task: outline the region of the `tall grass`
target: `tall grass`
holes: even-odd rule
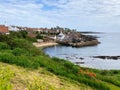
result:
[[[103,81],[108,82],[117,86],[120,87],[120,81],[117,80],[108,76],[102,76],[98,75],[97,78]]]
[[[28,88],[28,90],[56,90],[56,88],[55,87],[51,85],[46,82],[42,81],[39,77],[34,77],[34,80],[32,82],[28,82],[27,84]],[[39,78],[39,79],[38,80],[38,78]]]
[[[10,67],[3,68],[1,65],[0,67],[0,90],[12,90],[12,85],[10,81],[11,79],[14,75],[14,73],[8,68]]]

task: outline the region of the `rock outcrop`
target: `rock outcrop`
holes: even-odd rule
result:
[[[120,56],[93,56],[93,58],[97,58],[104,59],[111,59],[116,60],[120,59]]]
[[[65,38],[61,40],[57,40],[56,42],[63,45],[67,45],[75,47],[89,46],[91,46],[96,45],[100,43],[97,39],[98,38],[96,38],[93,36],[88,35],[84,35],[80,33],[76,32],[77,33],[73,32],[75,33],[71,33],[65,36]]]

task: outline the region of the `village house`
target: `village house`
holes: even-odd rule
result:
[[[20,29],[16,26],[14,26],[10,25],[9,27],[8,25],[8,30],[11,31],[19,31]]]
[[[27,27],[26,30],[27,31],[30,33],[39,32],[39,33],[44,31],[44,29],[42,28],[31,28]]]
[[[51,35],[56,35],[60,33],[60,31],[58,30],[54,30],[48,29],[48,33],[53,34]]]
[[[8,27],[4,25],[0,25],[0,34],[9,34],[9,32]]]
[[[34,28],[28,27],[16,26],[10,25],[9,27],[8,25],[8,30],[11,31],[18,31],[25,30],[29,33],[37,33],[35,32],[42,33],[47,33],[51,32],[50,29],[46,28]]]
[[[26,30],[27,27],[23,27],[19,26],[17,28],[20,30],[18,31],[25,30]]]
[[[56,39],[60,41],[63,41],[61,40],[65,39],[65,34],[63,34],[62,30],[57,37]]]

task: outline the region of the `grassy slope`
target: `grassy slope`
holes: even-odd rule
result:
[[[18,36],[14,37],[16,34],[11,36],[0,36],[0,62],[5,62],[3,63],[1,63],[0,70],[0,75],[3,75],[0,78],[0,87],[2,84],[3,88],[7,86],[8,89],[5,89],[6,90],[10,90],[11,85],[10,80],[12,76],[12,83],[15,89],[19,88],[21,89],[30,88],[30,90],[38,90],[38,88],[43,88],[40,90],[46,90],[44,89],[53,90],[63,90],[61,89],[68,90],[72,90],[72,88],[74,88],[73,90],[85,89],[86,90],[91,89],[86,87],[84,89],[84,84],[87,86],[89,86],[98,90],[114,90],[112,89],[118,90],[116,89],[120,90],[120,71],[116,70],[110,71],[103,71],[80,67],[73,64],[68,61],[56,58],[51,58],[47,56],[40,50],[33,46],[31,42],[30,42],[25,38],[20,38],[18,33]],[[77,82],[79,83],[73,83],[73,81],[71,81],[71,79]],[[9,69],[7,71],[7,67],[11,68]],[[5,63],[9,63],[7,64],[3,64]],[[9,64],[13,64],[11,65],[7,65]],[[0,90],[4,90],[4,89],[0,89]],[[3,67],[3,71],[2,69]],[[13,71],[13,75],[12,73]]]
[[[110,90],[120,90],[120,87],[119,87],[107,82],[103,82],[106,84],[110,87]]]
[[[12,83],[13,90],[28,90],[29,86],[29,85],[33,85],[31,89],[29,90],[35,90],[34,87],[43,87],[43,89],[42,90],[46,89],[49,85],[49,88],[51,88],[51,90],[92,90],[92,88],[91,88],[87,86],[87,87],[84,85],[71,80],[69,80],[66,78],[61,77],[57,76],[52,73],[49,73],[51,72],[45,70],[44,68],[40,68],[37,70],[29,70],[18,66],[12,65],[7,64],[3,63],[0,62],[0,67],[5,68],[3,69],[8,69],[8,67],[11,71],[12,73],[13,71],[14,75],[11,79],[11,83]],[[36,81],[37,82],[36,84],[38,85],[35,85],[35,83]]]

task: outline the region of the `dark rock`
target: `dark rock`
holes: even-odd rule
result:
[[[68,58],[70,57],[65,57]]]
[[[120,56],[93,56],[93,58],[97,58],[104,59],[111,59],[116,60],[120,59]]]
[[[80,57],[79,59],[83,60],[85,58]]]
[[[90,46],[92,46],[100,44],[100,43],[97,39],[96,37],[89,35],[84,35],[77,32],[75,33],[71,33],[65,36],[67,37],[63,38],[65,39],[59,40],[60,39],[56,40],[57,43],[68,46],[77,47]]]
[[[84,64],[84,62],[74,62],[77,64]]]
[[[79,59],[77,56],[76,59]]]

